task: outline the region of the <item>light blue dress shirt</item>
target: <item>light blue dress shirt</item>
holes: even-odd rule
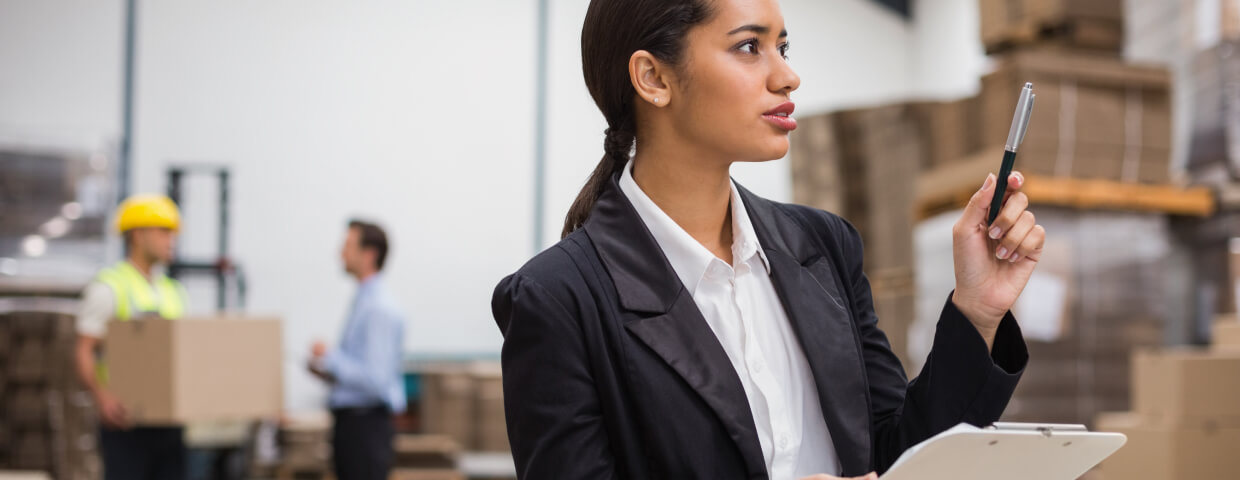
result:
[[[336,379],[328,399],[329,408],[353,408],[386,405],[394,412],[403,412],[407,404],[403,379],[404,317],[387,291],[382,276],[375,274],[360,285],[352,306],[339,347],[326,356],[323,363],[325,370]]]

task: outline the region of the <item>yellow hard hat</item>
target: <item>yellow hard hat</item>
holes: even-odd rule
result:
[[[180,220],[179,209],[171,199],[162,195],[136,195],[128,198],[118,207],[116,226],[118,231],[122,233],[138,228],[167,228],[175,231],[179,230]]]

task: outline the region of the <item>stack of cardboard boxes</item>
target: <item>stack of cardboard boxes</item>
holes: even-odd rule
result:
[[[443,364],[425,367],[421,373],[421,415],[424,433],[443,436],[453,441],[466,451],[492,452],[509,452],[503,402],[503,393],[499,364],[490,362],[462,364]]]
[[[1209,350],[1171,350],[1139,352],[1134,354],[1133,379],[1133,412],[1108,413],[1098,416],[1096,429],[1123,433],[1129,437],[1126,446],[1101,465],[1104,480],[1175,480],[1189,478],[1234,478],[1240,469],[1240,457],[1234,453],[1235,445],[1240,444],[1240,379],[1240,323],[1233,318],[1215,329],[1216,344]]]
[[[65,314],[40,311],[15,311],[0,314],[0,469],[45,471],[63,480],[93,480],[101,477],[101,465],[96,445],[96,422],[91,398],[73,375],[72,350],[75,340],[73,317]]]
[[[1117,51],[1123,40],[1123,29],[1122,0],[980,0],[981,37],[987,52],[994,53],[1019,46],[1032,45],[1068,48],[1078,50]]]
[[[1170,77],[1165,69],[1128,64],[1121,60],[1123,12],[1121,0],[981,0],[981,36],[988,51],[995,54],[996,69],[982,79],[979,96],[952,101],[916,102],[832,113],[801,119],[799,131],[794,135],[791,156],[795,202],[838,213],[857,226],[866,244],[866,272],[871,279],[879,322],[907,367],[906,334],[915,314],[913,226],[917,219],[914,202],[921,178],[951,177],[954,190],[961,182],[959,168],[984,152],[997,152],[988,159],[989,168],[969,175],[970,194],[988,171],[996,172],[1021,86],[1033,81],[1038,98],[1016,168],[1026,174],[1152,184],[1169,184],[1172,147]]]
[[[907,367],[907,330],[914,316],[912,236],[914,183],[923,160],[923,134],[917,119],[951,117],[955,107],[940,108],[938,104],[899,105],[843,111],[804,119],[793,139],[791,155],[795,202],[833,212],[847,219],[860,232],[865,248],[864,268],[872,287],[876,314],[896,353]],[[957,144],[943,144],[938,151],[960,148]]]
[[[288,419],[282,424],[278,433],[279,451],[279,464],[276,470],[278,478],[293,478],[299,476],[311,475],[321,478],[331,472],[330,419],[325,416],[306,416]]]

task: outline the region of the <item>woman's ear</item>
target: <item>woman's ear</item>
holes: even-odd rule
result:
[[[671,100],[671,69],[645,50],[638,50],[630,57],[629,66],[630,79],[637,94],[641,99],[656,107],[666,106]]]

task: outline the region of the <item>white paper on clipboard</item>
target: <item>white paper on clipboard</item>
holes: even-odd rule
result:
[[[1077,425],[999,424],[984,429],[965,424],[960,424],[907,450],[883,476],[880,480],[989,480],[1000,478],[1007,480],[1075,480],[1119,449],[1126,441],[1126,436],[1116,433],[1090,432]]]

